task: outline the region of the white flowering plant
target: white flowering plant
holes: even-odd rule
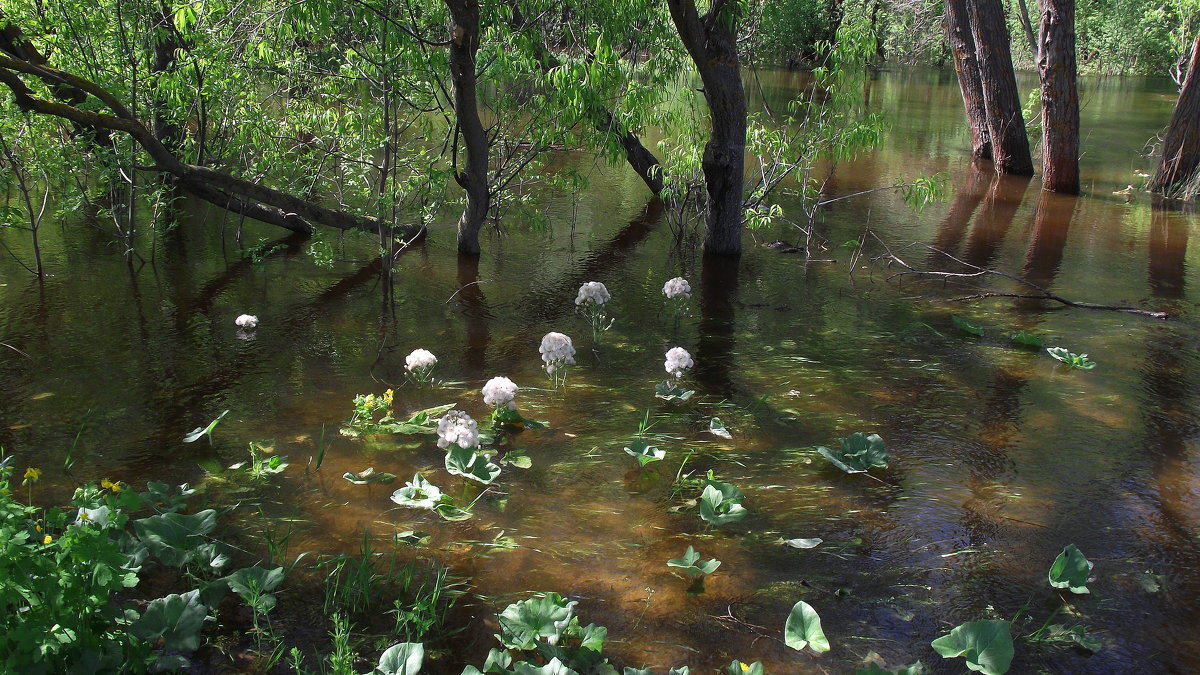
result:
[[[418,382],[430,382],[432,378],[432,372],[438,361],[437,357],[429,351],[423,348],[419,348],[412,351],[405,359],[405,369],[410,377]]]
[[[664,285],[662,291],[667,300],[668,304],[672,309],[672,313],[678,316],[687,315],[688,302],[691,296],[691,287],[688,281],[682,277],[676,277],[667,281]]]
[[[593,281],[585,282],[580,288],[575,303],[589,324],[592,331],[593,344],[599,344],[602,334],[613,325],[614,319],[610,317],[605,306],[612,299],[604,283]]]
[[[576,351],[570,337],[564,334],[556,332],[550,332],[543,337],[539,350],[541,358],[544,363],[543,368],[551,378],[556,387],[565,385],[568,367],[574,365]]]
[[[666,352],[664,367],[669,376],[677,380],[683,378],[684,374],[694,366],[694,362],[689,352],[681,347],[674,347]],[[656,385],[655,396],[671,402],[678,401],[686,401],[694,395],[694,391],[685,389],[668,379]]]
[[[526,419],[518,412],[515,399],[519,388],[510,378],[499,376],[491,379],[484,385],[481,391],[486,405],[492,406],[493,410],[491,417],[493,427],[507,426],[529,428],[544,428],[548,426],[543,422]]]

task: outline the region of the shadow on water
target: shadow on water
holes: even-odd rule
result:
[[[702,257],[700,288],[700,317],[694,378],[701,384],[704,393],[726,399],[732,399],[736,392],[732,372],[736,342],[735,333],[736,305],[738,298],[741,257],[706,254]]]

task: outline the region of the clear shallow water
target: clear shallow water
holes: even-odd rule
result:
[[[1042,196],[1038,181],[996,180],[967,165],[961,103],[951,73],[881,73],[868,95],[894,122],[881,150],[840,168],[829,192],[843,195],[916,173],[950,172],[950,198],[916,215],[889,192],[836,204],[817,227],[832,245],[814,263],[749,244],[739,266],[677,247],[668,220],[622,167],[597,167],[586,194],[545,195],[538,204],[545,228],[514,217],[504,235],[488,234],[481,261],[459,261],[453,253],[452,219],[400,256],[390,281],[379,274],[370,240],[348,239],[331,270],[315,265],[302,242],[288,240],[258,265],[240,260],[233,224],[217,211],[191,210],[181,231],[164,238],[152,264],[130,268],[106,234],[70,221],[48,228],[47,267],[56,275],[40,285],[0,258],[0,339],[33,358],[0,348],[0,444],[57,481],[43,496],[63,496],[77,477],[200,482],[204,467],[242,461],[249,440],[272,442],[294,465],[260,494],[232,495],[271,514],[301,518],[292,550],[355,550],[363,527],[382,538],[412,528],[433,534],[428,552],[471,580],[484,618],[527,590],[555,590],[579,598],[581,620],[607,626],[614,662],[659,668],[687,663],[705,673],[734,659],[763,661],[773,673],[850,671],[873,651],[893,667],[921,659],[939,672],[961,672],[960,662],[942,662],[927,643],[958,623],[995,613],[1008,619],[1028,602],[1031,633],[1057,605],[1044,576],[1061,547],[1074,542],[1095,564],[1096,580],[1068,618],[1105,640],[1095,656],[1018,641],[1014,672],[1191,672],[1200,661],[1192,630],[1198,617],[1197,346],[1194,216],[1152,210],[1146,198],[1114,195],[1150,165],[1136,153],[1171,113],[1168,81],[1092,79],[1084,82],[1084,197]],[[521,385],[521,412],[552,424],[515,439],[534,461],[530,470],[507,469],[461,524],[393,507],[390,486],[352,486],[339,476],[371,466],[407,478],[418,470],[457,497],[463,481],[447,476],[434,444],[338,438],[354,395],[402,383],[404,355],[418,346],[437,353],[443,389],[397,388],[398,409],[453,402],[482,419],[482,382],[502,373]],[[867,222],[890,246],[926,242],[971,262],[1023,275],[1069,299],[1169,310],[1170,321],[1009,299],[945,302],[969,291],[915,280],[886,281],[894,269],[858,267],[850,281],[844,241],[858,238]],[[747,493],[748,519],[713,530],[671,493],[671,481],[689,451],[688,471],[712,470]],[[881,433],[893,458],[880,480],[838,473],[810,448],[860,430]],[[820,658],[793,653],[776,640],[792,603],[803,598],[819,611],[834,651]],[[613,294],[617,322],[596,354],[572,302],[580,282],[602,280]],[[696,402],[671,406],[652,397],[666,349],[675,344],[693,352]],[[550,329],[574,335],[581,358],[564,391],[547,391],[536,345]],[[1096,360],[1094,372],[1064,372],[1049,356],[1012,349],[1006,335],[1021,328]],[[724,563],[697,597],[664,564],[689,546]],[[641,472],[622,449],[648,409],[668,458]],[[664,309],[660,286],[676,274],[693,281],[692,316],[675,321]],[[779,102],[805,82],[800,74],[762,73],[763,95]],[[495,626],[481,622],[461,641],[463,657],[480,664]],[[227,409],[213,443],[181,444],[181,437]],[[332,443],[321,472],[303,472],[323,424]],[[263,321],[252,339],[238,339],[232,318],[247,311]],[[949,315],[958,314],[985,328],[980,340],[957,332]],[[75,478],[55,471],[79,432]],[[934,253],[913,247],[901,256],[920,267],[943,262]],[[274,229],[246,226],[244,245],[280,237]],[[705,432],[714,414],[735,434],[730,443]],[[816,549],[797,551],[776,540],[822,537]],[[784,226],[752,239],[804,241]],[[15,232],[4,240],[23,252]]]

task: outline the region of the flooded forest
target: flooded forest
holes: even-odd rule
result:
[[[0,673],[229,673],[499,675],[1190,673],[1200,668],[1200,283],[1192,272],[1200,177],[1200,7],[1192,0],[833,0],[0,0]]]

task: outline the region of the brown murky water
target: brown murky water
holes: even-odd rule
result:
[[[881,150],[839,169],[829,191],[843,195],[917,173],[949,172],[950,198],[915,215],[891,192],[838,203],[817,227],[831,245],[814,262],[751,245],[739,265],[676,247],[670,224],[637,181],[620,168],[595,168],[587,194],[543,195],[537,208],[548,224],[513,217],[504,234],[488,234],[480,262],[456,260],[450,221],[400,257],[390,281],[380,276],[370,240],[347,239],[331,269],[315,265],[305,243],[286,240],[259,264],[243,260],[237,249],[277,237],[276,231],[247,225],[240,244],[223,214],[198,209],[179,232],[164,238],[153,264],[128,267],[107,234],[69,222],[49,229],[47,263],[54,276],[39,286],[8,259],[0,259],[0,339],[31,357],[0,348],[0,445],[56,482],[42,496],[62,496],[78,477],[202,482],[205,470],[242,460],[249,440],[270,442],[294,463],[263,492],[238,497],[301,521],[291,548],[353,551],[365,527],[381,539],[410,528],[432,533],[430,551],[472,581],[482,616],[531,590],[555,590],[578,599],[581,619],[609,627],[609,657],[623,665],[708,672],[733,660],[762,660],[773,673],[849,672],[874,652],[893,667],[920,659],[939,672],[962,672],[962,662],[942,662],[928,643],[959,622],[1026,611],[1019,633],[1032,633],[1058,605],[1045,574],[1061,547],[1074,542],[1095,564],[1095,582],[1057,622],[1083,625],[1105,645],[1096,655],[1018,640],[1014,672],[1191,672],[1200,666],[1200,519],[1197,297],[1188,242],[1196,217],[1152,208],[1146,196],[1114,195],[1151,166],[1136,153],[1168,118],[1174,95],[1167,80],[1085,80],[1083,198],[1042,195],[1038,181],[1000,180],[967,166],[961,103],[951,75],[906,70],[878,76],[869,103],[890,113],[893,125]],[[506,375],[521,385],[520,410],[552,425],[515,438],[534,460],[530,470],[507,469],[461,524],[393,506],[389,486],[351,486],[340,474],[370,467],[408,477],[418,470],[456,496],[474,496],[441,468],[443,454],[432,443],[338,438],[354,395],[403,383],[403,356],[420,346],[438,354],[441,390],[397,387],[398,409],[454,402],[480,419],[487,413],[477,389],[491,376]],[[894,271],[862,262],[851,278],[845,241],[858,238],[867,222],[891,247],[926,242],[968,261],[1026,277],[1068,299],[1170,311],[1169,321],[1009,298],[947,303],[969,290],[887,277]],[[740,523],[711,529],[671,491],[672,480],[690,452],[685,472],[710,470],[745,491],[751,516]],[[841,474],[811,449],[858,430],[881,433],[893,460],[876,478]],[[790,651],[778,641],[787,611],[800,598],[817,608],[834,649],[822,658]],[[588,279],[607,283],[618,320],[595,353],[572,299]],[[564,390],[551,391],[538,359],[538,340],[551,329],[574,335],[581,357]],[[683,405],[654,398],[666,347],[688,347],[698,364],[687,382],[699,397]],[[1022,328],[1096,360],[1095,371],[1066,371],[1045,354],[1013,348],[1006,336]],[[698,596],[664,564],[689,546],[724,563]],[[667,458],[642,470],[621,450],[647,412]],[[676,319],[663,309],[662,283],[679,274],[692,281],[691,316]],[[799,74],[763,73],[764,96],[782,101],[804,81]],[[493,627],[482,624],[464,637],[462,658],[481,663]],[[181,444],[182,434],[227,410],[213,443]],[[324,425],[332,446],[320,472],[303,471]],[[251,339],[239,339],[232,318],[254,312],[263,322]],[[907,248],[900,256],[917,267],[945,264],[925,248]],[[803,236],[783,225],[752,238],[803,243]],[[735,436],[727,442],[706,432],[710,417],[719,416]],[[56,471],[78,433],[75,475]],[[952,313],[983,327],[982,339],[955,329]],[[777,543],[798,536],[825,540],[807,551]],[[5,242],[24,253],[18,233],[5,232]]]

